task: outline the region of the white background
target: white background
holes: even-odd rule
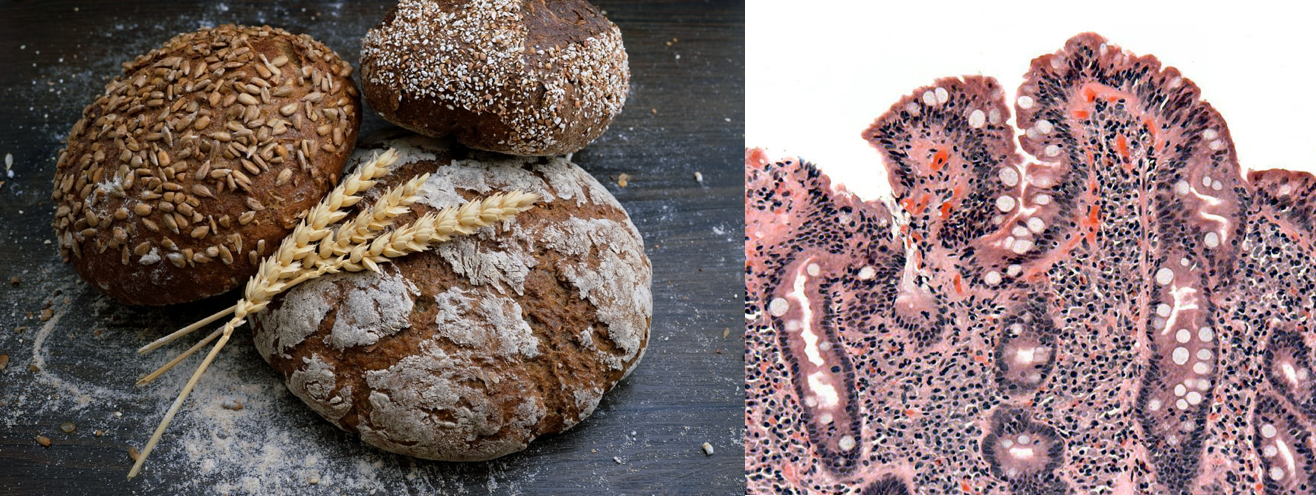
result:
[[[746,146],[767,148],[773,157],[798,156],[815,163],[866,200],[889,191],[878,154],[859,134],[903,95],[940,77],[979,74],[998,78],[1013,110],[1013,98],[1033,58],[1057,51],[1074,35],[1089,30],[1138,55],[1153,54],[1166,66],[1174,66],[1199,86],[1203,98],[1211,103],[1227,121],[1243,169],[1286,168],[1316,172],[1316,15],[1302,2],[1245,1],[1221,11],[1222,2],[1107,1],[1103,2],[936,2],[930,1],[872,2],[751,0],[747,3]]]

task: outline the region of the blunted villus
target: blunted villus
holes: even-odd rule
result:
[[[1312,211],[1316,177],[1280,169],[1242,173],[1225,122],[1180,72],[1088,33],[1073,37],[1060,51],[1034,59],[1012,107],[995,79],[979,76],[940,79],[899,100],[862,133],[888,167],[892,203],[859,200],[804,160],[772,160],[760,149],[746,151],[747,473],[750,492],[1083,493],[1309,493],[1316,491],[1315,378],[1311,369],[1316,336],[1309,329],[1314,295]]]

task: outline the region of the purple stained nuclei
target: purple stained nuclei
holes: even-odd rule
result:
[[[1310,493],[1316,490],[1316,375],[1312,372],[1316,335],[1309,328],[1316,295],[1316,263],[1312,263],[1316,176],[1283,170],[1251,171],[1244,180],[1226,124],[1192,82],[1150,56],[1136,56],[1089,32],[1070,39],[1061,51],[1034,59],[1011,110],[997,81],[979,76],[941,79],[902,98],[861,134],[881,154],[893,189],[890,205],[858,199],[806,161],[772,159],[760,149],[746,150],[747,474],[749,492],[1088,493]]]

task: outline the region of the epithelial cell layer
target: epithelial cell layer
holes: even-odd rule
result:
[[[822,461],[820,466],[838,478],[852,474],[863,451],[862,420],[859,415],[855,371],[842,329],[856,329],[861,333],[876,330],[877,307],[898,297],[892,277],[903,264],[894,240],[874,234],[889,226],[890,218],[884,208],[865,204],[836,188],[810,164],[790,160],[775,162],[753,152],[747,154],[747,311],[756,334],[775,336],[776,357],[788,373],[763,378],[787,387],[798,409],[800,426],[806,434],[811,455]],[[755,357],[747,358],[748,379],[759,380],[753,374]]]
[[[912,494],[908,486],[905,481],[893,475],[888,475],[870,484],[863,489],[861,493],[867,495],[905,495]]]
[[[1262,395],[1257,398],[1252,431],[1253,446],[1260,459],[1266,494],[1309,494],[1313,491],[1312,478],[1316,471],[1316,459],[1313,455],[1309,425],[1288,409],[1283,400],[1269,395]]]
[[[1001,336],[995,349],[996,373],[999,386],[1010,394],[1026,393],[1038,389],[1054,367],[1057,350],[1056,331],[1052,317],[1048,315],[1042,301],[1034,301],[1029,304],[1022,305],[1019,309],[1001,320],[1000,329]]]
[[[1060,50],[1034,59],[1012,107],[996,80],[980,76],[940,79],[900,99],[862,133],[886,163],[894,196],[889,204],[859,201],[810,165],[747,152],[746,306],[752,334],[747,352],[747,468],[751,491],[889,491],[1055,493],[1311,492],[1316,411],[1315,337],[1308,328],[1316,311],[1316,258],[1313,243],[1316,176],[1279,170],[1251,172],[1244,181],[1227,125],[1191,80],[1150,56],[1137,56],[1089,33],[1075,36]],[[915,477],[887,479],[883,468],[908,466]]]

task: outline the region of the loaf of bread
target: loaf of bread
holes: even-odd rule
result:
[[[422,134],[437,137],[451,135],[462,144],[478,149],[518,155],[557,155],[575,152],[602,134],[624,105],[629,87],[628,61],[619,29],[585,0],[502,0],[492,1],[402,0],[365,38],[362,51],[363,89],[368,105],[388,121]]]
[[[358,92],[350,76],[353,69],[329,49],[305,35],[295,36],[277,28],[224,26],[181,35],[124,66],[124,73],[108,83],[104,94],[86,108],[67,138],[67,147],[59,154],[53,197],[57,204],[54,226],[64,261],[72,262],[83,279],[125,304],[161,305],[195,300],[229,291],[253,275],[261,257],[273,251],[309,208],[334,186],[353,147],[360,120]]]
[[[450,148],[432,139],[413,136],[361,147],[353,161],[366,159],[371,150],[393,147],[402,153],[395,170],[370,191],[373,195],[427,171],[433,174],[423,188],[423,198],[395,224],[402,226],[420,214],[500,191],[520,190],[543,195],[540,203],[504,226],[482,229],[473,236],[457,238],[430,251],[398,258],[374,272],[329,275],[293,288],[252,319],[258,352],[285,377],[290,390],[333,424],[384,450],[423,458],[456,461],[486,460],[521,450],[537,436],[564,431],[591,415],[605,393],[637,366],[647,344],[652,313],[651,268],[638,232],[619,203],[591,175],[562,158],[514,157]],[[373,203],[370,195],[358,205]]]

